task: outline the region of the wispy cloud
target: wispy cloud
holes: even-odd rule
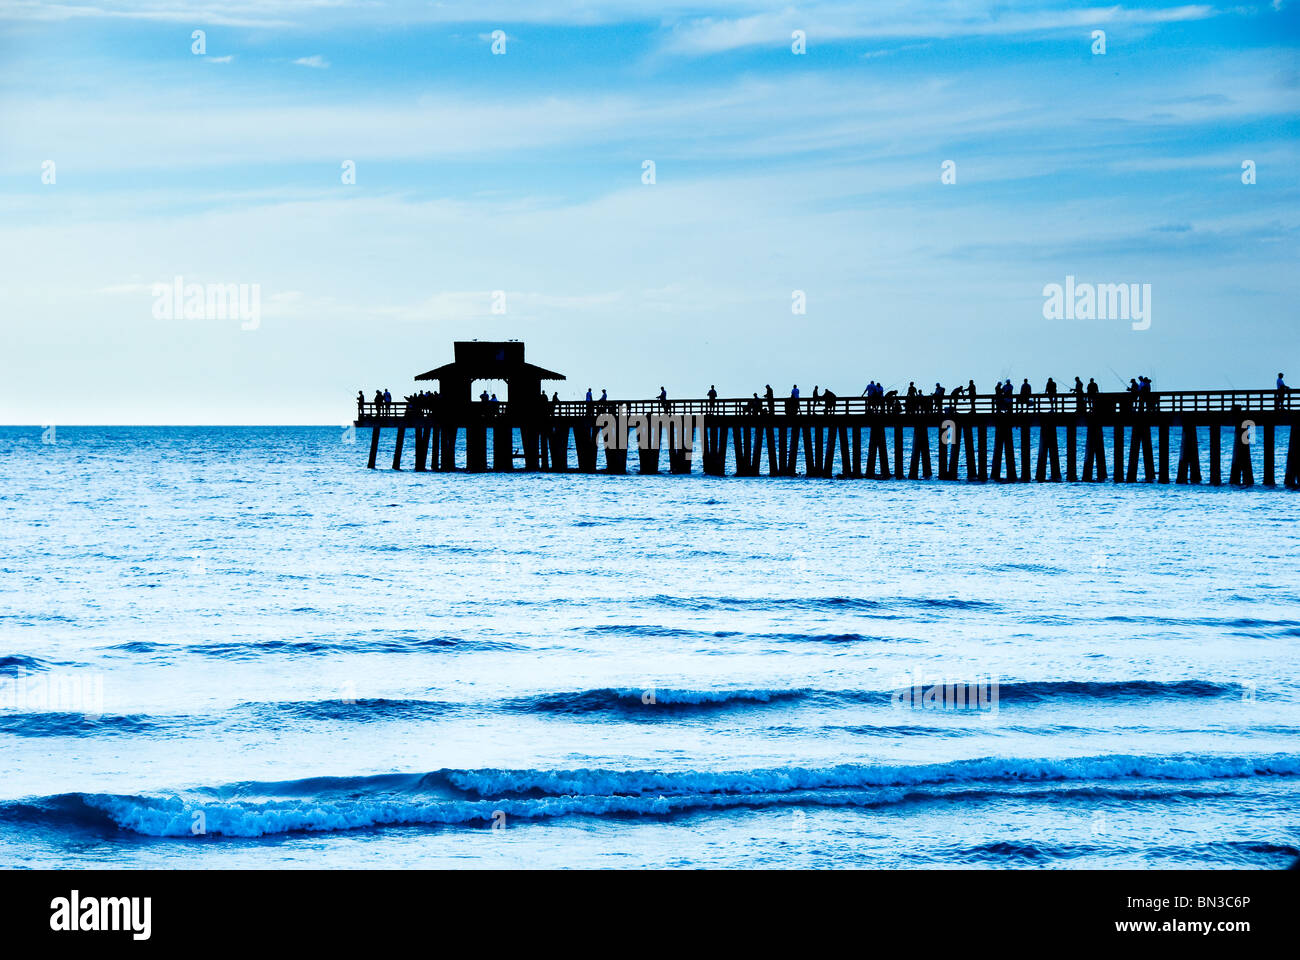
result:
[[[313,55],[296,59],[293,62],[294,64],[311,68],[320,69],[327,69],[330,65],[329,61],[320,55]]]
[[[1081,8],[1066,7],[1010,12],[988,4],[948,2],[929,4],[872,4],[868,9],[860,5],[817,4],[799,8],[789,7],[733,18],[698,18],[675,23],[663,49],[676,54],[709,54],[762,45],[778,47],[789,43],[794,30],[804,30],[810,45],[816,42],[879,39],[940,39],[966,37],[1026,35],[1118,25],[1145,25],[1208,19],[1219,13],[1213,6],[1200,4],[1163,8],[1128,8],[1120,6]]]

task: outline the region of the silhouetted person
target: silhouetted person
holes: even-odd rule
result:
[[[1056,412],[1057,406],[1057,386],[1053,378],[1048,377],[1045,387],[1045,393],[1049,400],[1049,407],[1052,412]]]
[[[1291,390],[1284,381],[1284,374],[1280,371],[1277,376],[1276,383],[1275,408],[1280,410],[1283,406],[1283,399]]]
[[[1100,389],[1093,378],[1091,376],[1086,389],[1086,393],[1088,398],[1088,407],[1090,412],[1096,412],[1098,408]]]
[[[710,388],[707,394],[708,402],[708,410],[711,412],[715,411],[717,396],[716,386],[711,384]]]
[[[774,404],[774,392],[769,382],[765,388],[765,398],[767,402],[768,410],[769,415],[774,415],[775,411]]]
[[[661,406],[664,412],[669,412],[670,406],[665,388],[661,385],[660,392],[658,396]]]

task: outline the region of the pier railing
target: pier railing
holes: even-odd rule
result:
[[[458,419],[492,419],[505,416],[578,417],[612,414],[636,416],[655,414],[715,416],[733,418],[749,416],[818,416],[1014,414],[1117,412],[1130,414],[1300,410],[1299,391],[1262,390],[1192,391],[1164,391],[1147,393],[1109,392],[1086,395],[1067,393],[1004,397],[989,394],[869,398],[864,397],[732,398],[653,399],[534,402],[519,410],[501,401],[477,401],[453,408]],[[445,409],[438,398],[414,401],[368,402],[358,403],[358,420],[434,418]]]

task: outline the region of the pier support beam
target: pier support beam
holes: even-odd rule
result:
[[[401,463],[406,427],[400,424],[397,428],[392,469],[397,470],[401,470]]]
[[[429,430],[428,426],[415,426],[415,461],[414,468],[417,473],[426,471]]]
[[[629,434],[626,416],[615,419],[606,432],[602,431],[605,463],[605,472],[613,474],[621,474],[626,473],[628,456],[627,442]],[[527,443],[525,439],[525,452],[527,455]]]
[[[1290,489],[1300,489],[1300,429],[1300,423],[1293,419],[1288,428],[1288,450],[1284,478],[1284,486]]]
[[[1103,429],[1099,422],[1089,422],[1086,427],[1083,476],[1084,482],[1093,482],[1094,476],[1098,482],[1103,482],[1107,479],[1107,475]]]
[[[368,469],[375,469],[381,430],[380,426],[373,426],[372,430],[368,462]]]
[[[1140,453],[1144,469],[1144,481],[1149,483],[1155,481],[1155,475],[1150,426],[1145,423],[1140,425],[1135,424],[1131,429],[1130,448],[1127,472],[1127,482],[1132,483],[1137,482],[1137,478]]]
[[[1210,484],[1216,486],[1221,485],[1221,424],[1214,423],[1209,426],[1210,438]]]
[[[540,430],[532,423],[520,426],[520,437],[524,455],[525,465],[525,471],[536,471],[542,468],[541,460],[542,450],[540,439]],[[626,459],[626,450],[623,455]]]
[[[900,479],[904,476],[903,462],[904,440],[903,434],[904,428],[900,423],[894,426],[893,437],[894,465],[894,476]]]
[[[1078,481],[1077,462],[1077,429],[1074,421],[1066,424],[1066,439],[1067,481],[1073,483]]]
[[[806,425],[802,429],[805,474],[810,477],[819,475],[819,451],[815,452],[813,444],[814,436],[814,428]],[[818,445],[820,445],[820,427],[816,431]]]
[[[466,469],[470,472],[485,472],[487,468],[487,427],[480,423],[466,425]]]
[[[1176,484],[1200,484],[1202,479],[1199,455],[1198,428],[1194,425],[1184,421],[1181,430],[1181,441],[1180,458],[1177,471]]]
[[[578,463],[578,471],[586,473],[596,473],[598,466],[598,429],[595,425],[594,420],[584,419],[573,426],[574,439]]]
[[[514,470],[513,457],[513,428],[495,423],[492,428],[493,442],[493,470],[500,472],[508,472]]]
[[[1123,459],[1124,451],[1124,426],[1120,423],[1116,423],[1113,428],[1113,444],[1114,482],[1118,484],[1124,481]]]
[[[692,428],[683,429],[679,421],[670,420],[668,424],[669,456],[670,473],[675,474],[690,474],[692,467],[692,459],[694,440],[694,432]]]
[[[552,472],[567,472],[568,468],[569,425],[565,423],[555,423],[548,428],[546,438],[549,449],[550,468]]]
[[[1005,461],[1006,477],[1006,482],[1017,482],[1015,461],[1013,429],[1010,424],[1000,423],[994,427],[993,461],[992,479],[996,481],[1002,481],[1002,468]]]
[[[1059,482],[1061,478],[1057,442],[1057,430],[1055,426],[1043,424],[1039,429],[1039,451],[1035,478],[1037,482],[1045,482],[1050,474],[1051,482]]]
[[[908,474],[908,478],[914,480],[919,479],[922,475],[926,479],[930,479],[932,475],[932,468],[928,436],[928,426],[918,423],[913,428],[912,455]]]
[[[1026,421],[1020,427],[1020,479],[1024,482],[1029,482],[1031,465],[1031,425]]]
[[[1243,423],[1234,425],[1234,436],[1233,451],[1230,472],[1230,484],[1237,486],[1253,486],[1253,467],[1250,443],[1251,439],[1250,432],[1252,428],[1247,424]]]
[[[891,475],[888,450],[885,437],[887,428],[882,425],[874,424],[869,429],[866,476],[872,478],[890,479]]]
[[[1263,485],[1269,487],[1275,486],[1275,426],[1271,421],[1263,425],[1262,480]]]
[[[439,428],[440,452],[438,469],[443,472],[449,472],[455,470],[456,447],[459,431],[458,427],[444,424]]]
[[[1170,481],[1169,477],[1170,447],[1170,429],[1168,423],[1161,423],[1158,428],[1159,458],[1159,471],[1158,482],[1167,485]]]

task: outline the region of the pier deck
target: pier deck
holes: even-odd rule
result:
[[[1278,426],[1288,430],[1282,486],[1300,489],[1300,394],[1270,390],[1164,391],[1141,395],[1122,393],[1037,395],[1006,400],[993,396],[862,398],[751,398],[658,400],[555,401],[485,402],[358,403],[355,427],[372,429],[368,466],[376,467],[381,431],[395,429],[393,468],[402,467],[406,433],[412,433],[415,470],[456,470],[456,446],[463,430],[466,468],[471,472],[526,470],[626,473],[630,451],[635,451],[640,473],[658,473],[661,449],[667,451],[671,473],[690,473],[697,459],[707,474],[745,476],[820,476],[1019,482],[1086,481],[1200,483],[1203,475],[1198,431],[1209,430],[1208,482],[1221,485],[1223,428],[1232,429],[1229,483],[1246,487],[1255,483],[1253,446],[1262,446],[1262,484],[1275,487],[1275,441]],[[1179,428],[1177,453],[1172,446],[1171,428]]]

